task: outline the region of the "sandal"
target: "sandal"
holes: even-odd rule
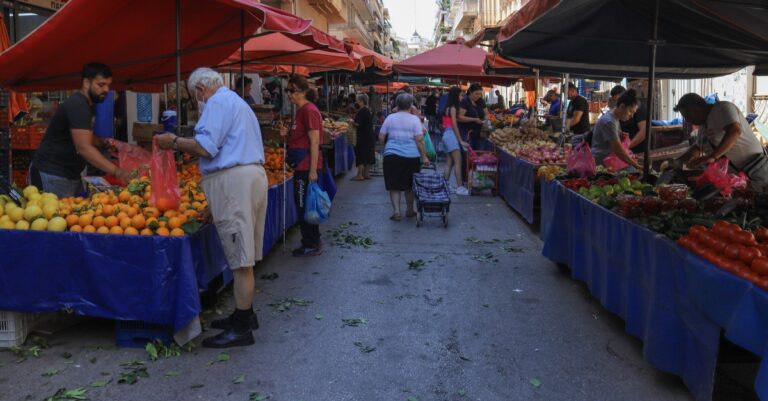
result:
[[[415,217],[418,214],[414,211],[409,211],[411,212],[406,212],[406,217],[409,218]]]
[[[399,213],[396,213],[391,216],[390,217],[389,219],[393,221],[401,221],[401,217]]]
[[[365,179],[366,178],[354,177],[349,180],[351,181],[364,181]]]

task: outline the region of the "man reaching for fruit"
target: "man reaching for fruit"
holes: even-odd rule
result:
[[[83,66],[81,88],[59,106],[47,129],[44,137],[34,156],[30,169],[30,183],[45,191],[53,193],[62,198],[73,196],[83,189],[81,176],[86,166],[86,162],[105,172],[127,181],[132,174],[129,170],[121,169],[105,158],[98,148],[108,146],[108,141],[94,135],[92,129],[95,103],[103,102],[107,95],[112,81],[112,73],[109,67],[100,63],[90,63]]]
[[[239,95],[226,87],[220,74],[209,68],[199,68],[190,75],[187,86],[198,100],[202,114],[196,125],[194,138],[180,138],[170,132],[154,137],[161,148],[179,150],[200,157],[200,168],[202,175],[202,185],[209,203],[211,214],[222,244],[226,258],[234,276],[234,293],[236,308],[231,316],[212,322],[211,327],[225,331],[202,342],[203,347],[221,348],[254,344],[253,330],[258,329],[258,321],[252,307],[255,287],[253,267],[256,262],[261,261],[268,192],[267,176],[263,166],[265,159],[259,123],[250,107]]]

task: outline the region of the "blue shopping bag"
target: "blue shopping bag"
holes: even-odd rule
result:
[[[309,186],[307,194],[306,204],[304,218],[305,222],[312,225],[319,225],[325,222],[329,217],[332,205],[331,201],[327,193],[321,189],[319,185],[313,182]]]

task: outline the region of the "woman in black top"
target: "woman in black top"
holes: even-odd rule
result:
[[[357,143],[355,147],[355,154],[357,166],[357,176],[351,179],[354,181],[361,181],[370,178],[369,168],[375,163],[375,151],[374,153],[375,140],[373,130],[372,114],[368,106],[369,100],[368,95],[364,94],[359,94],[356,98],[356,103],[358,107],[355,117],[354,123],[357,129]]]
[[[482,98],[483,92],[481,84],[474,83],[470,86],[466,97],[461,100],[458,119],[458,126],[463,141],[468,142],[473,149],[480,149],[481,145],[481,140],[480,135],[485,117],[485,104]]]

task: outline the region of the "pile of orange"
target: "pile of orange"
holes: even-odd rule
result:
[[[291,169],[285,166],[285,154],[283,148],[273,148],[265,147],[265,162],[264,167],[266,171],[268,179],[268,185],[271,186],[282,183],[288,178],[292,177],[293,173]],[[286,172],[284,176],[284,168]]]

